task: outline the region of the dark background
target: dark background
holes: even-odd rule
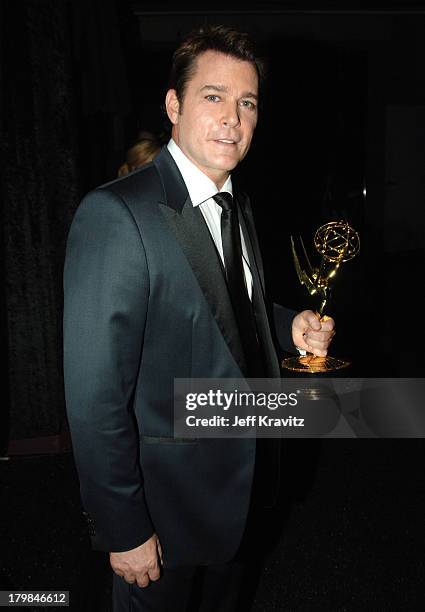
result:
[[[90,189],[113,178],[139,129],[151,129],[167,140],[166,124],[161,110],[172,51],[191,28],[205,22],[230,24],[250,32],[270,57],[270,75],[253,147],[237,174],[252,198],[272,299],[299,310],[311,306],[296,279],[289,247],[289,235],[301,233],[308,246],[316,226],[331,219],[347,218],[361,234],[361,254],[343,267],[335,287],[332,313],[339,329],[331,353],[352,358],[351,376],[423,377],[425,363],[422,283],[425,258],[425,7],[419,2],[360,3],[320,2],[205,3],[163,2],[32,0],[7,0],[0,4],[1,52],[0,56],[1,246],[4,274],[1,293],[2,348],[3,362],[0,449],[10,460],[1,464],[5,477],[8,507],[6,525],[19,515],[26,524],[42,516],[46,506],[41,499],[31,511],[12,483],[23,483],[32,466],[38,476],[25,485],[36,490],[43,472],[50,492],[46,497],[56,507],[69,481],[71,515],[77,516],[80,508],[70,453],[32,460],[33,454],[68,450],[62,375],[62,271],[67,232],[80,198]],[[331,471],[344,458],[355,492],[368,478],[370,486],[385,472],[389,484],[370,497],[371,509],[386,503],[389,528],[394,529],[400,508],[387,503],[398,494],[387,474],[406,486],[405,508],[425,509],[419,466],[423,460],[423,442],[407,440],[371,442],[348,441],[332,446],[302,440],[303,446],[290,445],[288,452],[308,482],[304,468],[317,468],[323,479],[313,486],[331,490]],[[424,541],[417,515],[409,515],[417,543]],[[315,497],[306,495],[306,520],[316,512]],[[38,588],[18,574],[21,588]],[[408,591],[404,603],[417,610]],[[395,554],[405,545],[400,532]],[[349,527],[360,527],[351,513]],[[380,472],[376,467],[377,454],[382,460]],[[343,539],[334,543],[345,551]],[[7,559],[14,557],[9,545]]]

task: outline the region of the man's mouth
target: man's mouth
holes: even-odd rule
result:
[[[216,142],[223,143],[223,144],[230,145],[235,145],[236,143],[236,141],[228,139],[218,139],[214,141]]]

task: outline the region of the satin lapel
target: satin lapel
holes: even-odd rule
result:
[[[247,250],[253,282],[253,305],[258,331],[260,336],[267,365],[267,375],[271,377],[280,377],[280,370],[268,320],[267,310],[265,304],[264,279],[259,248],[255,233],[252,216],[246,203],[240,196],[237,198],[238,208],[240,212],[239,218],[243,233]]]
[[[237,325],[231,305],[220,259],[212,238],[199,207],[193,207],[191,200],[188,196],[181,212],[167,205],[160,203],[160,208],[169,226],[176,238],[210,307],[211,311],[224,338],[235,360],[243,372],[247,370]]]

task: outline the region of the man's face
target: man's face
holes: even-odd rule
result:
[[[168,90],[166,101],[167,113],[173,125],[172,136],[187,157],[220,188],[230,173],[248,152],[257,121],[258,79],[255,67],[251,63],[214,51],[206,51],[197,58],[194,74],[188,81],[182,104],[178,101],[174,90]]]

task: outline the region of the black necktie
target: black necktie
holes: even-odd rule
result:
[[[214,200],[221,206],[221,231],[225,268],[227,284],[236,319],[238,323],[241,339],[248,366],[248,375],[252,377],[261,377],[263,373],[263,364],[254,315],[246,284],[242,258],[242,251],[238,213],[231,194],[224,192],[220,192],[214,196]]]
[[[221,231],[226,275],[228,288],[239,329],[242,344],[248,368],[248,376],[254,378],[261,378],[266,376],[262,351],[258,338],[257,329],[252,304],[247,291],[242,259],[242,249],[237,207],[233,200],[232,195],[225,192],[215,194],[214,199],[221,207]],[[259,506],[270,507],[274,505],[278,489],[279,467],[279,440],[264,440],[260,438],[256,442],[256,452],[254,486],[256,493],[257,502]]]

